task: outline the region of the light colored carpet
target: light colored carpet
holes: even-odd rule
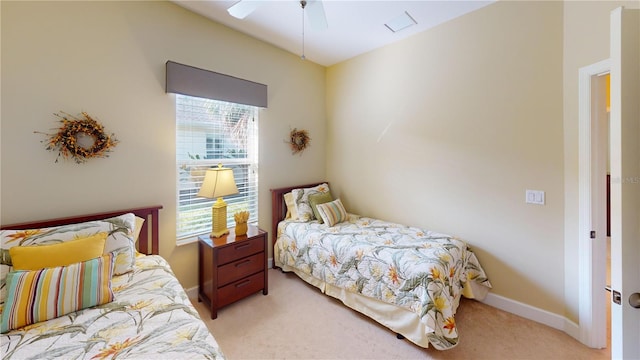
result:
[[[323,294],[294,275],[269,269],[269,293],[266,297],[260,292],[219,310],[217,320],[211,320],[209,310],[193,298],[192,301],[228,359],[450,359],[610,359],[610,353],[608,349],[597,350],[588,348],[562,332],[475,301],[463,299],[456,316],[461,341],[456,348],[445,351],[421,348],[405,340],[398,340],[394,333],[375,322],[346,307],[340,302]]]

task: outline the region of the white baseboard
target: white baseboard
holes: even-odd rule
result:
[[[578,324],[560,315],[531,306],[527,304],[498,295],[489,292],[486,297],[482,302],[493,307],[554,328],[563,331],[580,342],[580,329]],[[272,268],[273,258],[268,259],[269,268]]]
[[[584,344],[585,343],[581,340],[580,329],[580,328],[578,324],[565,318],[565,326],[563,330],[566,333],[570,336]]]
[[[188,289],[185,289],[185,291],[190,299],[197,299],[198,297],[198,286],[195,286]]]
[[[488,305],[495,307],[499,309],[522,317],[551,327],[563,331],[579,341],[580,335],[579,325],[562,316],[510,299],[495,294],[489,293],[482,302]]]

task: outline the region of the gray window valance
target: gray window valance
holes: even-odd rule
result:
[[[190,66],[171,61],[167,61],[166,66],[166,92],[231,102],[248,105],[267,108],[267,85],[262,84]]]

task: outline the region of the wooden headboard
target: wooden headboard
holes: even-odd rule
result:
[[[313,187],[327,182],[321,182],[317,183],[292,186],[280,188],[272,189],[270,190],[272,195],[272,227],[271,231],[272,241],[272,256],[276,256],[273,251],[276,239],[277,239],[277,228],[279,222],[285,219],[287,208],[284,199],[284,194],[285,194],[295,189]],[[275,257],[272,265],[275,267]]]
[[[137,245],[138,252],[145,254],[159,254],[159,211],[163,207],[160,205],[147,207],[121,210],[99,213],[68,217],[15,224],[1,225],[0,229],[14,229],[16,230],[40,228],[71,224],[90,221],[100,220],[128,213],[132,213],[139,217],[146,219],[142,227]]]

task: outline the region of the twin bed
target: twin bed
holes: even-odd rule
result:
[[[274,266],[286,272],[293,272],[305,281],[317,287],[324,293],[340,300],[349,307],[373,319],[419,346],[426,348],[430,346],[444,351],[458,345],[458,334],[454,316],[461,297],[483,299],[491,286],[475,255],[464,241],[439,233],[347,213],[339,199],[333,199],[327,182],[272,189],[272,234],[278,234],[273,243]],[[315,207],[318,211],[312,214],[308,213]]]
[[[3,359],[41,359],[62,358],[85,359],[125,358],[164,359],[223,359],[223,354],[165,260],[159,256],[158,225],[158,212],[161,206],[149,207],[37,222],[2,226],[0,294],[3,332],[0,336],[0,354]],[[20,250],[72,244],[93,236],[104,239],[104,255],[98,258],[68,265],[40,270],[14,270],[20,253],[10,249],[19,246]],[[44,261],[65,257],[71,253],[79,253],[85,250],[65,248],[55,256],[54,248],[48,248]],[[38,256],[28,254],[25,260],[32,261]]]

